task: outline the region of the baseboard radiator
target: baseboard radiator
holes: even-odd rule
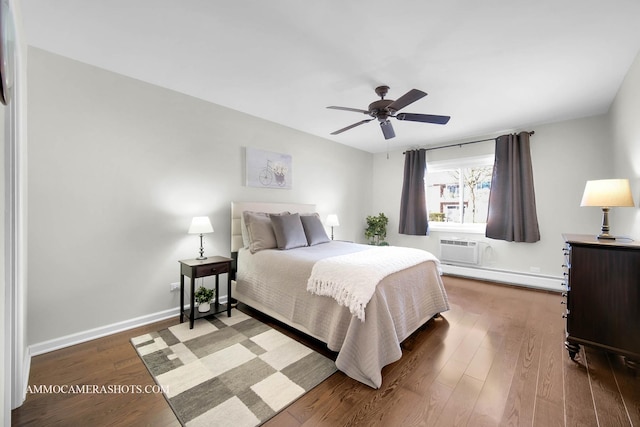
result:
[[[441,238],[440,241],[440,260],[443,262],[459,263],[469,265],[479,265],[479,245],[477,241],[463,239]]]

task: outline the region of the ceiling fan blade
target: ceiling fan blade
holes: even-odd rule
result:
[[[333,106],[329,106],[325,108],[332,109],[348,111],[357,112],[367,114],[369,114],[369,111],[360,109],[345,107]]]
[[[428,93],[415,89],[411,89],[411,90],[387,106],[388,110],[398,111],[416,101],[426,96]]]
[[[368,122],[375,119],[366,119],[343,128],[338,130],[331,133],[331,135],[336,135],[353,128]]]
[[[391,123],[389,120],[379,122],[384,136],[387,140],[395,137],[395,133]]]
[[[440,124],[442,125],[447,124],[450,119],[450,116],[431,115],[425,114],[404,113],[400,113],[395,116],[397,120],[402,120],[419,122],[436,124]]]

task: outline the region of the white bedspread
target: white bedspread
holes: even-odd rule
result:
[[[320,260],[314,264],[311,275],[307,283],[307,290],[317,295],[328,296],[332,297],[341,305],[348,307],[351,313],[359,319],[365,322],[365,309],[381,280],[391,274],[427,261],[439,262],[435,256],[428,252],[412,248],[387,246],[383,246],[339,256],[330,257]]]
[[[449,304],[436,261],[426,261],[387,276],[379,283],[365,309],[366,321],[362,322],[345,307],[340,305],[331,297],[315,295],[307,291],[306,286],[314,265],[321,259],[369,250],[372,246],[333,241],[325,244],[289,250],[265,250],[252,254],[247,249],[241,249],[238,254],[238,265],[234,295],[239,301],[268,314],[324,342],[330,350],[337,352],[336,366],[348,376],[374,388],[379,388],[382,383],[382,367],[401,359],[402,353],[400,343],[434,315],[449,310]]]

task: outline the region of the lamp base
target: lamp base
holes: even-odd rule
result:
[[[616,240],[616,238],[614,235],[608,234],[601,234],[597,236],[597,239],[602,240]]]
[[[203,234],[200,234],[200,251],[199,249],[200,256],[195,259],[198,260],[204,260],[208,258],[204,256],[203,239]]]
[[[602,233],[597,236],[597,239],[602,240],[614,240],[617,238],[609,233],[610,229],[608,215],[610,208],[608,207],[602,207],[603,217],[602,223],[601,232]]]

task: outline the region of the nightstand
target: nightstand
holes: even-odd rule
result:
[[[219,313],[226,311],[229,318],[231,315],[231,267],[232,259],[219,256],[212,256],[203,260],[193,259],[183,260],[179,261],[180,265],[180,322],[183,322],[185,313],[188,316],[191,330],[193,328],[195,319]],[[200,313],[195,306],[195,279],[215,275],[215,302],[212,307],[208,312]],[[219,274],[227,273],[227,304],[219,304]],[[190,309],[184,310],[184,287],[185,276],[190,277]]]
[[[565,246],[566,305],[566,339],[565,346],[572,360],[579,352],[581,345],[598,347],[608,352],[619,354],[625,358],[625,363],[629,368],[637,369],[640,365],[640,313],[637,308],[640,297],[639,279],[640,275],[640,243],[615,240],[599,240],[596,236],[588,235],[564,234]]]

